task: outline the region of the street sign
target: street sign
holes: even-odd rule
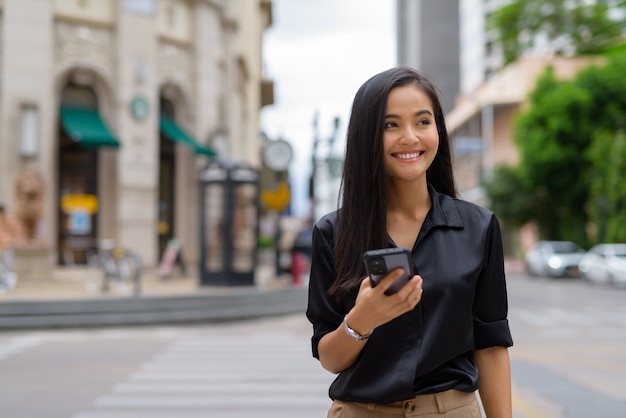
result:
[[[286,209],[291,199],[291,195],[289,187],[287,182],[282,181],[284,182],[280,182],[275,190],[265,190],[261,191],[260,198],[264,205],[269,209],[275,210],[280,212]]]

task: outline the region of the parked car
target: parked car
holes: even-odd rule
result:
[[[562,277],[580,277],[579,263],[586,252],[580,246],[573,242],[569,241],[538,241],[531,250],[527,252],[525,259],[527,270],[530,275],[537,276]]]
[[[626,244],[599,244],[591,248],[582,259],[580,263],[580,269],[587,280],[595,282],[603,282],[626,286]]]

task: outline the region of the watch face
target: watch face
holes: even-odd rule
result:
[[[273,141],[270,141],[265,147],[263,151],[263,162],[271,169],[277,171],[282,171],[287,169],[292,159],[293,153],[292,148],[289,143],[283,140],[277,140]]]

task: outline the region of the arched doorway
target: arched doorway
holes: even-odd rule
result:
[[[197,193],[197,173],[195,169],[197,156],[215,157],[217,153],[213,149],[198,142],[189,131],[183,128],[180,123],[187,118],[183,117],[186,108],[182,93],[175,86],[167,85],[162,88],[160,98],[160,118],[159,122],[160,136],[160,150],[159,154],[160,162],[159,174],[158,229],[159,255],[162,257],[170,240],[175,239],[181,244],[185,243],[189,246],[189,222],[194,222],[197,216],[189,206],[189,202],[195,202],[195,198],[189,195]],[[182,206],[178,202],[186,202]]]
[[[176,208],[175,189],[176,155],[176,150],[175,143],[166,134],[164,129],[160,129],[159,142],[160,146],[159,159],[160,164],[159,171],[158,213],[158,251],[159,257],[163,255],[168,242],[175,237],[175,212]],[[161,120],[175,120],[175,114],[174,105],[171,100],[161,97],[160,100],[160,114]]]
[[[98,114],[98,98],[93,88],[69,81],[62,89],[60,99],[58,136],[59,142],[57,159],[58,175],[57,195],[59,204],[58,211],[58,261],[60,265],[84,264],[89,254],[98,248],[99,201],[98,178],[100,160],[99,155],[99,147],[119,147],[119,143]]]

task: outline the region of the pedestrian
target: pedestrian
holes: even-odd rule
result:
[[[415,416],[442,417],[481,417],[476,393],[478,389],[486,417],[510,418],[512,414],[510,367],[508,347],[513,345],[507,318],[507,297],[500,227],[495,215],[488,210],[458,198],[452,172],[450,144],[436,88],[426,78],[410,68],[393,68],[374,76],[362,85],[354,97],[348,130],[339,209],[321,218],[314,227],[307,317],[313,326],[312,352],[326,370],[338,374],[328,392],[333,401],[328,418]],[[394,269],[374,288],[366,276],[362,254],[367,250],[401,246],[409,250],[416,274],[396,293],[387,296],[385,292],[402,272]]]
[[[19,226],[15,217],[6,212],[4,204],[0,201],[0,293],[14,288],[17,281],[17,275],[12,271],[14,254],[14,246],[19,233]]]
[[[12,248],[17,240],[19,232],[19,227],[17,219],[6,211],[4,204],[0,201],[0,252],[7,251]]]

